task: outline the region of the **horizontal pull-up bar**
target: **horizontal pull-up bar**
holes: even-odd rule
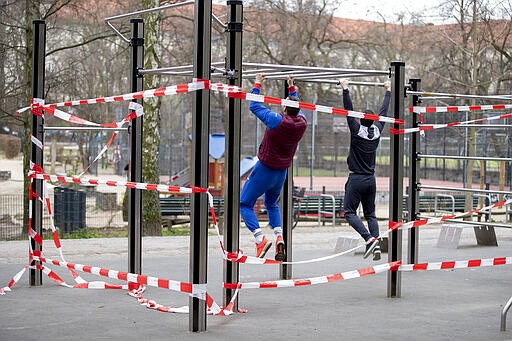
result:
[[[195,4],[195,0],[189,0],[178,3],[174,3],[137,11],[123,14],[109,17],[104,19],[107,25],[120,37],[127,43],[130,43],[130,39],[126,38],[123,34],[112,25],[111,21],[128,17],[133,16],[144,14],[152,12],[159,11],[171,8],[176,7]],[[221,21],[214,15],[212,13],[212,17],[224,28],[227,28],[227,25]]]
[[[104,19],[106,23],[107,22],[131,16],[148,13],[161,10],[168,9],[174,7],[178,7],[186,5],[194,4],[196,0],[189,0],[183,2],[170,4],[152,8],[123,14],[110,17]]]
[[[418,184],[418,188],[421,189],[431,189],[438,190],[451,191],[472,192],[480,193],[497,194],[504,194],[511,195],[512,193],[511,191],[488,190],[480,189],[457,188],[452,187],[434,186],[429,186]]]
[[[409,91],[409,90],[405,93],[412,95],[419,95],[423,97],[442,96],[452,98],[471,98],[475,99],[498,100],[511,100],[512,102],[512,96],[504,95],[502,96],[498,95],[494,96],[474,95],[460,94],[438,93],[429,92],[413,91]]]
[[[318,76],[314,75],[315,78],[306,74],[297,76],[296,74],[283,72],[272,76],[267,76],[267,73],[262,72],[266,79],[281,80],[281,79],[286,80],[288,75],[292,75],[295,81],[309,82],[316,83],[328,83],[333,84],[339,82],[338,80],[318,79]],[[360,74],[355,73],[351,74],[344,74],[335,76],[333,75],[324,77],[328,78],[345,78],[366,77],[369,75],[365,74]],[[254,79],[256,74],[256,73],[250,74],[244,73],[243,76],[244,79]],[[352,84],[356,83],[358,82],[353,81]],[[384,83],[377,83],[381,85]]]
[[[163,73],[174,74],[175,71],[187,71],[191,73],[192,75],[193,69],[193,65],[189,64],[190,65],[186,65],[171,67],[162,68],[148,69],[143,69],[139,70],[139,74],[143,75],[146,74],[161,74]],[[210,64],[212,65],[210,66],[220,66],[224,65],[224,62],[214,62]]]
[[[322,83],[326,83],[340,85],[340,81],[338,80],[334,80],[314,79],[309,79],[305,78],[307,79],[297,79],[297,81],[302,82]],[[383,86],[384,83],[375,82],[357,81],[349,81],[349,85],[362,86]]]
[[[488,157],[481,157],[475,156],[471,157],[467,156],[445,155],[429,155],[418,153],[418,157],[420,158],[441,159],[451,159],[470,160],[474,160],[495,161],[512,161],[512,158],[508,158]]]
[[[370,75],[389,75],[390,71],[368,70],[349,69],[337,68],[331,68],[319,67],[307,66],[285,65],[270,64],[260,63],[253,63],[245,62],[242,67],[255,67],[272,68],[276,70],[300,70],[308,72],[309,71],[315,71],[317,72],[322,71],[326,72],[347,73],[354,73]]]

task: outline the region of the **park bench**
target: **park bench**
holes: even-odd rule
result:
[[[465,194],[456,195],[452,195],[440,193],[435,194],[421,194],[419,197],[419,202],[418,209],[419,213],[433,213],[434,215],[441,214],[448,214],[461,213],[465,212]],[[403,195],[403,212],[404,220],[406,220],[408,215],[408,195]],[[473,197],[472,207],[474,208],[478,207],[481,196],[474,194]],[[490,219],[491,212],[487,211],[483,211],[479,215],[485,215],[487,221]],[[489,205],[489,200],[488,196],[485,196],[483,205]]]
[[[0,180],[10,180],[11,178],[11,171],[0,171]]]
[[[191,206],[191,198],[188,196],[181,197],[160,197],[160,210],[164,226],[171,225],[180,224],[190,222]],[[214,197],[213,201],[215,213],[217,217],[223,216],[224,211],[224,198],[220,197]]]
[[[331,221],[335,225],[336,221],[341,222],[344,216],[343,207],[343,195],[320,194],[310,196],[306,195],[301,197],[294,198],[293,203],[293,207],[294,219],[298,219],[299,221],[316,220],[319,226],[322,222]],[[260,208],[257,213],[264,215],[268,213],[265,208]]]

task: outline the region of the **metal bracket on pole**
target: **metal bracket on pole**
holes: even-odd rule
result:
[[[227,25],[226,32],[243,32],[243,23],[241,22],[229,22]]]

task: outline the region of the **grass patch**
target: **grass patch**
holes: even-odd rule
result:
[[[185,236],[190,235],[190,229],[189,227],[175,226],[176,227],[164,228],[162,230],[162,236]]]

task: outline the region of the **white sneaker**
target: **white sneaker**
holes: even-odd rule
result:
[[[373,253],[373,260],[375,261],[379,261],[381,258],[381,250],[379,245],[378,245],[374,248]]]

